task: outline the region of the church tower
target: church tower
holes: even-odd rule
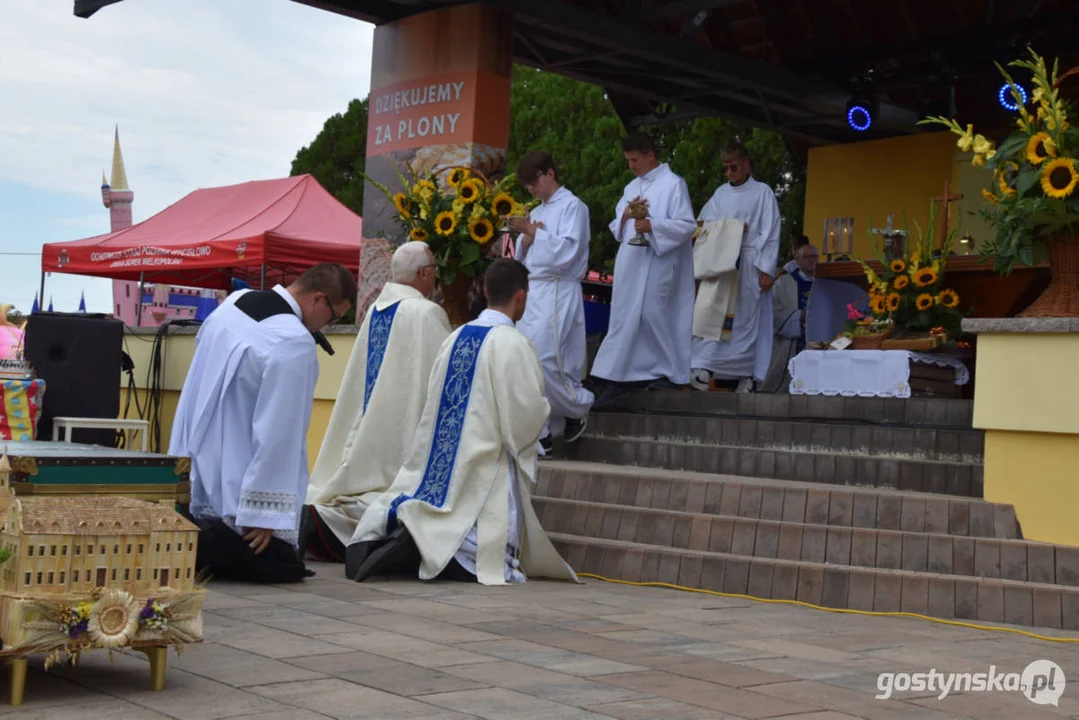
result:
[[[135,193],[129,188],[121,150],[117,126],[115,130],[111,184],[105,177],[103,172],[101,191],[103,204],[110,212],[110,232],[116,232],[133,226],[132,207]],[[138,305],[140,301],[137,281],[113,280],[113,293],[114,315],[128,326],[136,326],[138,319]]]

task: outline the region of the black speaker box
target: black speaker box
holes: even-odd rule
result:
[[[25,341],[25,355],[39,377],[45,381],[46,387],[37,434],[38,440],[52,440],[54,417],[118,418],[120,410],[121,366],[124,328],[123,322],[102,314],[62,313],[39,312],[31,315],[26,326]],[[117,432],[113,429],[93,430],[76,428],[71,435],[71,442],[93,444],[115,447]]]

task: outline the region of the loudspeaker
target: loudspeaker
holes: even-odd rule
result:
[[[46,387],[38,428],[37,440],[51,440],[55,417],[117,418],[119,414],[124,325],[122,321],[102,314],[62,313],[41,312],[30,315],[25,332],[25,355],[39,378],[45,379]],[[116,430],[72,430],[71,442],[95,444],[110,447],[116,447]]]

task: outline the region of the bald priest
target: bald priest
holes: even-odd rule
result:
[[[425,405],[428,382],[438,351],[451,330],[447,315],[441,307],[428,299],[435,289],[435,261],[431,251],[425,242],[409,241],[398,247],[391,259],[391,282],[387,282],[367,313],[360,327],[312,474],[301,521],[300,552],[322,561],[344,562],[346,548],[366,507],[382,492],[388,488],[404,462]]]
[[[389,490],[381,495],[365,513],[347,553],[346,575],[358,581],[381,575],[407,575],[424,580],[451,579],[494,585],[522,582],[531,576],[578,580],[549,540],[532,509],[530,494],[536,479],[538,442],[551,409],[544,395],[544,374],[530,341],[513,326],[524,314],[528,290],[528,271],[519,261],[503,258],[495,260],[484,275],[484,288],[488,306],[477,319],[457,329],[443,344],[431,375],[427,402],[409,455]]]

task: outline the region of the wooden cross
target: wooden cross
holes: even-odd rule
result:
[[[944,196],[935,196],[933,200],[943,201],[944,204],[942,222],[942,229],[939,242],[942,248],[948,235],[948,231],[950,204],[954,201],[964,198],[964,194],[950,195],[950,179],[945,182]]]

